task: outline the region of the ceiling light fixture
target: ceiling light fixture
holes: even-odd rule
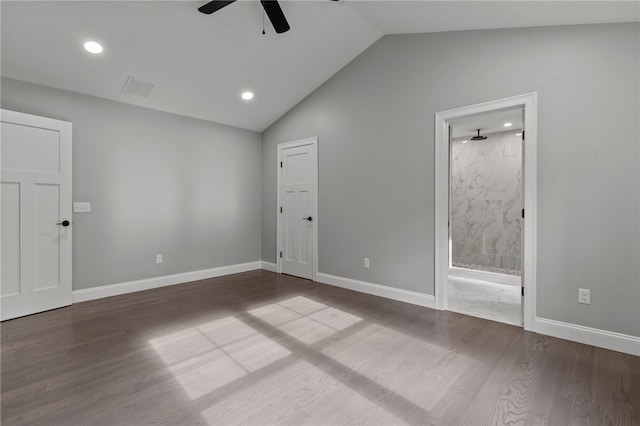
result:
[[[250,91],[246,91],[242,93],[241,96],[243,100],[249,100],[253,99],[254,95],[254,93]]]
[[[93,54],[97,54],[102,53],[103,49],[102,45],[97,42],[93,41],[88,41],[84,43],[84,46],[85,50]]]
[[[481,136],[480,134],[480,130],[482,129],[477,129],[477,136],[473,136],[470,140],[475,141],[486,140],[487,138],[487,136]]]
[[[508,123],[504,123],[504,127],[511,127],[512,125],[512,123],[510,122],[506,122]]]

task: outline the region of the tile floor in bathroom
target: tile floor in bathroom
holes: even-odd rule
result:
[[[448,283],[448,309],[452,311],[482,318],[519,326],[522,326],[521,299],[521,291],[519,286],[492,283],[480,280],[455,277],[450,276]]]

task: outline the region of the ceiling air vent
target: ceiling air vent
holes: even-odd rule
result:
[[[136,95],[144,97],[148,97],[155,84],[154,83],[146,82],[136,79],[135,77],[129,76],[122,90],[123,93]]]

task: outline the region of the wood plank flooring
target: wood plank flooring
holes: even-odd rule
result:
[[[449,312],[436,311],[264,271],[256,271],[77,304],[70,307],[4,322],[1,327],[1,419],[3,425],[268,425],[408,424],[416,425],[640,425],[640,358],[527,332],[517,327]]]

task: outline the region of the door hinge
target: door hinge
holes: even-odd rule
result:
[[[279,256],[281,259],[282,257],[282,251],[280,251]]]
[[[521,296],[524,297],[524,287],[521,287]]]
[[[523,209],[522,208],[521,213],[522,218],[525,218],[525,209]]]
[[[281,169],[283,167],[283,163],[281,160],[280,165]]]
[[[284,212],[283,211],[282,205],[280,208],[280,213]]]

